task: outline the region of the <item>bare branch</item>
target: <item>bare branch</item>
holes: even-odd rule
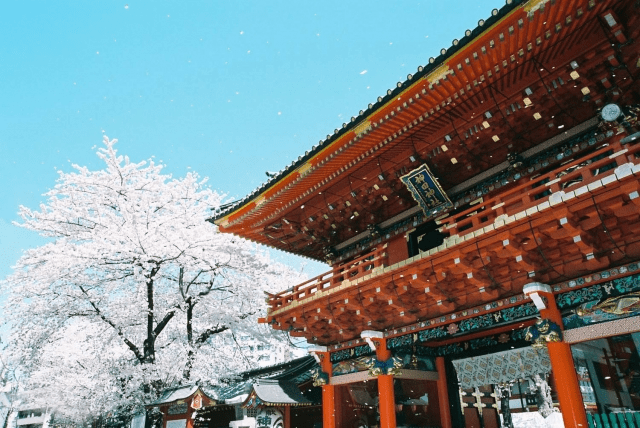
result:
[[[97,315],[105,322],[112,327],[123,340],[124,342],[134,354],[139,362],[144,362],[144,358],[139,349],[128,339],[125,336],[121,329],[104,315],[97,306],[90,298],[88,294],[82,286],[79,286],[80,290],[87,296],[87,300],[90,304],[94,310]]]

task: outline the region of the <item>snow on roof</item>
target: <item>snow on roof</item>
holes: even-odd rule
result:
[[[160,397],[151,404],[153,406],[161,405],[162,404],[166,404],[180,400],[183,400],[191,396],[199,389],[199,385],[188,385],[186,386],[180,386],[172,388],[166,389]]]
[[[309,405],[314,404],[303,395],[298,387],[294,382],[290,381],[267,379],[258,379],[253,385],[253,389],[256,395],[263,404],[270,405]]]
[[[19,411],[29,411],[27,410],[40,411],[44,412],[47,410],[46,406],[30,404],[22,404],[17,407],[18,412]]]
[[[148,405],[152,407],[170,403],[188,398],[200,390],[204,395],[220,404],[230,404],[244,402],[255,386],[261,383],[265,385],[270,383],[286,385],[284,390],[288,391],[291,384],[296,390],[291,393],[296,397],[302,397],[303,402],[297,403],[312,403],[303,397],[297,386],[298,385],[311,379],[313,369],[317,367],[315,359],[310,356],[306,356],[272,366],[247,371],[241,374],[241,380],[226,386],[183,385],[165,389],[158,399]]]
[[[242,396],[246,396],[251,390],[253,380],[246,381],[235,384],[225,387],[217,389],[217,395],[220,400],[224,400],[226,402],[224,403],[237,402],[233,399]]]

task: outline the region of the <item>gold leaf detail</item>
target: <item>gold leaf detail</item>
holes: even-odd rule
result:
[[[359,124],[355,127],[354,132],[355,133],[357,137],[359,137],[364,133],[371,130],[371,122],[367,120],[365,120]]]
[[[427,76],[427,79],[430,84],[434,84],[452,72],[447,64],[442,64],[442,65],[438,67]]]
[[[523,10],[527,12],[529,16],[533,15],[536,11],[544,7],[549,1],[550,0],[531,0],[525,4],[523,8]]]
[[[299,168],[298,167],[298,171],[301,177],[303,177],[307,175],[311,169],[311,164],[307,163],[306,163]]]

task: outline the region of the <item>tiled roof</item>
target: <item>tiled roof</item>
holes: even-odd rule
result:
[[[170,403],[176,401],[185,399],[189,397],[195,393],[198,389],[198,385],[189,385],[185,386],[180,386],[172,388],[165,390],[161,396],[151,404],[155,406]]]
[[[156,406],[186,399],[195,393],[198,389],[211,399],[215,399],[220,403],[251,393],[254,384],[260,383],[264,385],[274,382],[280,382],[284,385],[289,384],[296,386],[311,379],[312,371],[317,365],[314,358],[310,356],[307,356],[272,366],[246,371],[239,376],[240,380],[232,382],[225,386],[208,386],[188,385],[178,386],[166,389],[160,397],[148,406]],[[288,391],[289,386],[285,386],[283,391]]]
[[[313,403],[305,397],[303,395],[297,385],[291,381],[268,379],[258,379],[253,385],[253,389],[256,395],[262,403],[269,405],[309,405]]]
[[[235,383],[228,386],[217,389],[217,396],[219,400],[230,400],[234,398],[242,395],[246,395],[250,393],[253,384],[253,380],[251,380]]]
[[[526,0],[507,0],[505,5],[500,9],[494,9],[488,19],[479,21],[479,25],[473,30],[465,30],[465,36],[459,40],[455,39],[450,47],[441,49],[439,56],[430,58],[427,65],[418,67],[416,74],[409,74],[404,82],[397,82],[396,87],[388,90],[385,96],[378,96],[376,103],[370,103],[366,110],[360,110],[358,117],[352,117],[350,123],[343,123],[341,128],[334,131],[333,135],[327,135],[326,139],[321,141],[280,171],[269,178],[269,180],[257,188],[244,198],[221,207],[221,211],[214,213],[211,222],[224,217],[238,208],[246,204],[271,187],[279,181],[337,140],[344,134],[353,130],[367,117],[393,99],[399,94],[420,79],[427,76],[453,55],[471,42],[478,36]]]

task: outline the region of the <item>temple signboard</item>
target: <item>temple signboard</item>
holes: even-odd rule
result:
[[[401,179],[411,193],[413,197],[419,204],[425,215],[429,217],[452,208],[453,204],[433,175],[426,164],[424,164],[401,177]]]

